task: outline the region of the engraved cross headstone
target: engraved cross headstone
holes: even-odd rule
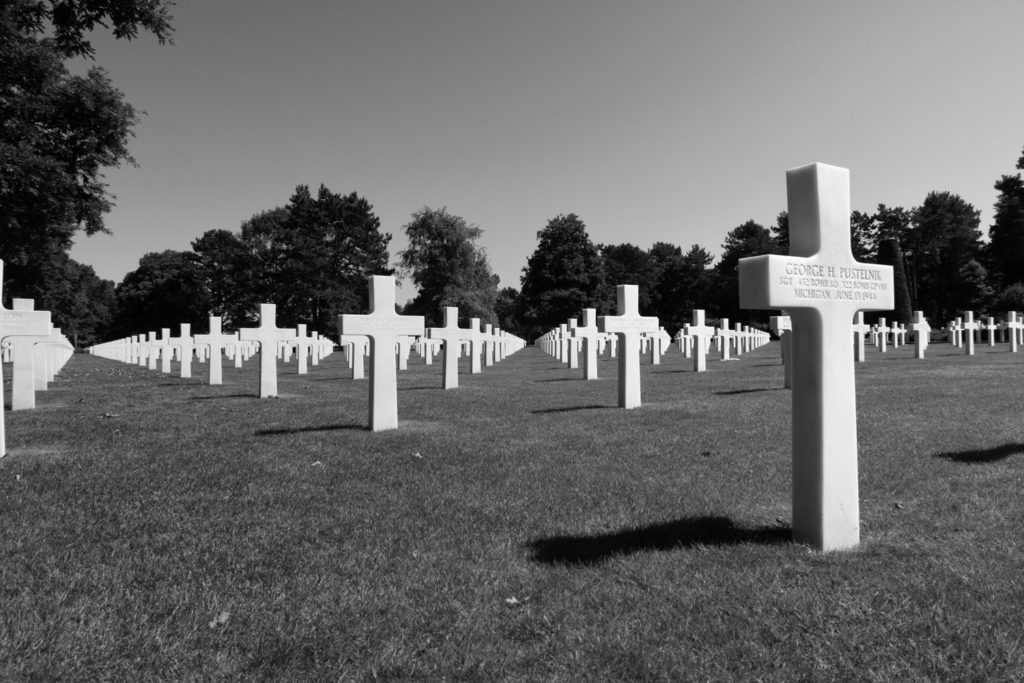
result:
[[[276,327],[276,304],[260,303],[260,322],[257,328],[240,328],[239,333],[240,341],[258,342],[260,347],[260,356],[259,375],[260,387],[259,394],[260,398],[276,397],[278,385],[277,368],[277,350],[280,341],[293,339],[295,335],[295,329]]]
[[[638,308],[638,285],[617,285],[617,305],[618,315],[600,317],[598,323],[601,333],[616,333],[619,344],[618,353],[618,399],[620,407],[630,409],[641,406],[640,357],[640,342],[642,334],[656,332],[658,328],[658,318],[640,316]]]
[[[205,334],[194,335],[195,343],[207,346],[209,350],[209,361],[208,380],[210,385],[222,385],[222,353],[226,345],[237,343],[237,334],[226,334],[222,332],[222,319],[218,316],[210,316],[209,321],[209,332]]]
[[[849,170],[818,163],[787,171],[787,187],[790,229],[790,256],[766,255],[739,260],[740,304],[743,308],[787,310],[792,320],[793,352],[792,432],[793,438],[793,534],[797,540],[807,542],[822,550],[850,548],[859,545],[859,516],[855,372],[849,344],[852,317],[858,310],[893,310],[893,268],[856,262],[851,253],[850,238]]]
[[[338,316],[338,327],[341,334],[365,334],[370,340],[371,361],[369,418],[372,432],[398,428],[396,359],[394,351],[398,336],[422,336],[424,332],[424,316],[401,316],[395,312],[395,276],[370,276],[370,313],[366,315],[343,314]]]
[[[443,313],[444,323],[442,327],[429,328],[428,332],[431,339],[443,341],[442,357],[443,373],[443,386],[444,390],[458,388],[458,362],[462,340],[469,339],[468,330],[458,327],[458,307],[445,307]]]
[[[12,310],[2,307],[3,262],[0,259],[0,346],[5,339],[20,336],[46,336],[50,335],[52,328],[49,311],[23,310]],[[0,391],[0,457],[7,455],[6,442],[5,421],[2,397],[2,391]],[[0,364],[0,389],[3,385],[2,364]]]

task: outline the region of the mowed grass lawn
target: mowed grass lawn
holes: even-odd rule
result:
[[[367,432],[368,383],[351,381],[339,352],[301,378],[292,364],[281,367],[279,399],[258,400],[255,358],[243,371],[226,364],[223,386],[207,387],[202,364],[191,381],[84,355],[75,356],[32,412],[6,413],[10,455],[0,463],[0,679],[5,680],[766,680],[1019,680],[1024,677],[1024,354],[980,346],[972,359],[946,344],[934,344],[923,362],[907,346],[857,365],[862,545],[857,551],[823,554],[790,542],[790,393],[783,389],[777,342],[733,362],[712,361],[701,375],[673,348],[661,365],[642,364],[644,407],[629,412],[616,408],[616,361],[601,360],[601,379],[589,382],[532,346],[475,376],[464,358],[459,390],[442,391],[440,362],[428,367],[416,356],[399,376],[399,430],[387,433]]]

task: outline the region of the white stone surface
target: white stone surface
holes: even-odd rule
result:
[[[618,398],[619,406],[626,409],[636,408],[642,405],[640,371],[640,343],[641,335],[658,331],[658,318],[641,316],[638,309],[638,287],[634,285],[617,285],[617,305],[618,315],[600,317],[598,323],[601,333],[616,333],[619,345],[618,352]]]
[[[260,303],[260,319],[259,326],[255,328],[240,328],[239,333],[239,340],[246,342],[254,342],[259,344],[260,352],[259,379],[259,398],[277,397],[278,393],[277,368],[277,351],[280,341],[293,339],[295,335],[295,329],[278,328],[276,324],[276,305],[269,303]]]
[[[793,537],[824,551],[857,547],[860,538],[857,451],[856,396],[854,366],[849,347],[852,316],[859,310],[891,310],[894,304],[892,267],[855,262],[850,251],[850,226],[849,173],[846,169],[816,163],[786,172],[790,231],[790,256],[766,255],[739,260],[740,306],[758,309],[786,309],[793,323]]]
[[[376,432],[398,428],[397,393],[397,374],[394,351],[397,338],[401,336],[422,336],[424,332],[424,316],[400,316],[395,311],[395,277],[374,275],[369,277],[370,289],[370,313],[366,315],[343,314],[338,317],[338,328],[341,334],[361,334],[370,338],[371,365],[369,408],[370,429]]]

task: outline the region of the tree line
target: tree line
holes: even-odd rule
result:
[[[139,116],[100,68],[72,77],[66,60],[94,53],[86,37],[95,26],[108,26],[117,37],[131,38],[144,29],[165,43],[171,36],[169,1],[111,3],[107,0],[11,0],[0,5],[0,135],[0,259],[4,259],[4,305],[13,297],[33,298],[78,345],[186,323],[202,331],[209,315],[222,315],[227,330],[252,324],[258,302],[277,303],[279,324],[308,323],[321,332],[334,333],[338,313],[367,310],[367,275],[391,273],[389,241],[367,198],[299,185],[284,205],[257,212],[236,230],[212,229],[193,241],[190,250],[150,253],[117,285],[67,256],[76,233],[107,232],[102,219],[113,201],[101,178],[103,169],[132,161],[126,143]],[[767,312],[739,310],[737,264],[745,256],[788,252],[788,217],[782,211],[768,227],[751,219],[726,233],[718,261],[700,244],[683,247],[664,241],[645,248],[630,244],[594,244],[578,214],[558,215],[537,232],[538,245],[521,273],[519,287],[501,287],[479,242],[484,230],[447,210],[423,207],[404,227],[410,245],[396,255],[397,274],[410,280],[418,291],[404,312],[426,316],[428,325],[439,325],[442,307],[457,305],[463,318],[476,317],[531,340],[589,307],[613,314],[616,284],[639,284],[641,311],[658,317],[671,333],[687,322],[692,308],[706,308],[708,315],[751,324],[764,323]],[[909,322],[912,310],[920,309],[937,326],[965,310],[997,315],[1024,307],[1024,152],[1011,173],[999,177],[993,222],[983,242],[979,212],[955,193],[932,191],[917,208],[879,206],[872,212],[851,213],[851,249],[856,259],[895,267],[895,311],[874,314]]]

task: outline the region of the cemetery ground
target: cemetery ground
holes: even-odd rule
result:
[[[352,381],[339,352],[300,377],[293,362],[281,368],[280,399],[257,399],[256,359],[238,371],[225,362],[223,386],[205,385],[205,366],[196,363],[191,381],[81,354],[73,358],[33,411],[7,412],[9,456],[0,461],[0,680],[226,678],[300,680],[1012,680],[1024,675],[1024,421],[1021,417],[1024,356],[982,346],[971,359],[947,344],[932,344],[924,361],[913,360],[913,346],[870,356],[857,367],[862,545],[855,551],[822,554],[790,542],[790,393],[784,389],[777,342],[731,362],[712,360],[701,374],[673,348],[660,365],[642,364],[644,407],[628,411],[616,408],[615,360],[601,360],[601,380],[591,381],[531,347],[474,376],[464,358],[458,390],[441,390],[441,368],[414,357],[399,378],[399,430],[367,431],[367,381]]]

